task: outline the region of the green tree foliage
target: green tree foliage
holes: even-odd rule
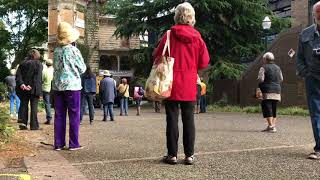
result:
[[[35,46],[39,46],[47,41],[47,29],[48,25],[47,21],[48,11],[48,0],[0,0],[0,17],[7,26],[10,34],[10,46],[7,47],[7,52],[13,53],[15,57],[13,64],[14,66],[21,62],[25,57],[27,52],[31,47]],[[4,39],[0,39],[1,42]]]
[[[226,65],[230,65],[237,68],[239,66],[234,66],[230,63],[240,63],[240,58],[254,58],[257,54],[263,50],[263,44],[261,40],[264,35],[261,23],[265,16],[271,17],[272,21],[272,27],[270,32],[275,34],[279,32],[284,28],[289,26],[289,21],[277,19],[267,7],[268,0],[189,0],[196,12],[196,23],[195,28],[199,30],[207,45],[211,58],[211,64],[228,59],[228,63],[220,63]],[[114,34],[119,37],[129,37],[133,35],[142,35],[149,32],[149,40],[152,39],[151,34],[155,33],[158,39],[168,28],[174,24],[173,18],[174,14],[174,8],[185,0],[109,0],[106,6],[105,12],[117,15],[116,16],[117,29]],[[149,48],[153,48],[156,44],[157,40],[149,43]],[[215,74],[224,73],[222,70]],[[217,76],[213,75],[213,77],[223,77]],[[152,62],[149,58],[148,62]],[[225,66],[216,65],[220,67]]]
[[[219,61],[213,65],[210,70],[210,79],[214,80],[219,79],[239,79],[242,74],[243,71],[246,70],[247,66],[245,65],[240,64],[232,63],[228,61]]]

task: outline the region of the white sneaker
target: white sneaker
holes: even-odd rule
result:
[[[276,127],[270,127],[270,128],[269,132],[274,133],[278,132],[277,131]]]
[[[73,148],[69,148],[70,151],[74,151],[78,150],[83,149],[83,146],[78,146],[80,147]]]

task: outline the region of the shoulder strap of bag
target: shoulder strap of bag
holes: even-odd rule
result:
[[[170,58],[170,34],[171,30],[168,30],[167,33],[167,37],[165,45],[163,49],[162,56],[164,56],[167,49],[168,49],[168,53]]]
[[[128,87],[128,85],[126,85],[126,87],[123,93],[125,93]]]

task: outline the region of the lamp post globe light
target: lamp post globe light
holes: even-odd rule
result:
[[[265,51],[267,51],[267,43],[268,39],[267,41],[268,36],[267,32],[271,27],[271,21],[269,17],[267,16],[266,16],[263,21],[262,24],[262,26],[265,31]]]

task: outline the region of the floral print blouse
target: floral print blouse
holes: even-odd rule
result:
[[[86,67],[83,58],[79,50],[75,47],[71,45],[68,45],[64,46],[59,46],[55,48],[54,53],[54,75],[52,87],[54,91],[64,91],[69,90],[73,91],[80,90],[82,89],[81,82],[81,74],[85,73]]]

